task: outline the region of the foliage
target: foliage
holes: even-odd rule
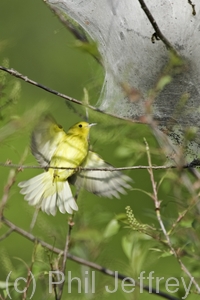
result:
[[[166,156],[152,133],[153,122],[150,127],[115,118],[71,103],[66,104],[63,100],[29,85],[0,71],[0,97],[1,187],[0,269],[0,299],[8,299],[10,294],[13,299],[19,299],[19,294],[16,290],[16,285],[22,291],[20,298],[25,299],[30,298],[36,281],[36,289],[33,299],[57,299],[61,298],[78,299],[158,299],[158,295],[152,295],[156,288],[175,299],[196,299],[198,293],[199,277],[200,218],[199,209],[199,180],[191,170],[185,168],[180,164],[171,168],[166,168]],[[88,115],[90,120],[98,123],[90,138],[92,148],[96,151],[107,161],[117,167],[127,167],[138,166],[138,169],[123,171],[133,178],[133,189],[119,200],[99,198],[84,191],[78,195],[79,209],[78,213],[72,217],[58,213],[55,218],[44,214],[27,205],[20,195],[16,183],[29,178],[43,170],[35,170],[36,163],[28,150],[30,133],[39,115],[48,110],[66,129],[72,124]],[[0,58],[4,67],[14,66],[21,72],[42,83],[79,99],[84,99],[82,103],[94,103],[100,90],[93,81],[98,81],[102,73],[99,69],[97,76],[92,70],[100,68],[94,59],[88,62],[84,54],[71,47],[61,46],[66,39],[73,45],[74,41],[53,17],[41,3],[23,3],[24,7],[20,7],[20,1],[16,1],[16,11],[21,15],[21,26],[16,21],[18,27],[16,41],[24,38],[23,42],[14,44],[11,48],[12,40],[7,36],[8,42],[0,41]],[[37,15],[39,9],[43,12],[44,20],[51,24],[47,32],[40,19],[34,30],[37,34],[31,35],[32,28],[31,23]],[[158,90],[163,90],[170,82],[172,77],[163,75],[157,83]],[[51,285],[50,281],[61,281],[57,270],[65,272],[66,281],[64,286]],[[29,9],[27,5],[31,5],[33,17],[29,22],[23,20]],[[177,284],[167,289],[166,282],[169,278]],[[186,141],[192,139],[193,132],[186,131]],[[23,53],[23,43],[26,45],[26,55],[18,57],[17,53]],[[144,277],[144,289],[141,293],[141,271]],[[180,100],[180,106],[186,102],[186,94]],[[41,45],[40,52],[35,47],[39,39]],[[1,22],[8,26],[6,18],[2,16]],[[180,162],[184,151],[184,145],[180,150]],[[164,167],[159,170],[153,170],[154,165]],[[115,289],[115,284],[119,284],[115,293],[107,292]],[[168,67],[173,69],[173,56]],[[150,276],[152,271],[154,279],[151,285]],[[158,287],[156,279],[163,278]],[[16,280],[20,277],[25,278],[17,284]],[[4,3],[4,9],[9,10],[9,5]],[[172,165],[172,161],[167,161],[167,165]],[[30,62],[33,58],[37,63]],[[19,167],[23,165],[31,168]],[[11,163],[19,165],[14,167]],[[187,293],[185,286],[189,287]]]

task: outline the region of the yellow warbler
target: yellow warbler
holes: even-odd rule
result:
[[[55,121],[52,117],[48,115],[42,118],[32,133],[31,146],[32,153],[36,158],[39,163],[45,170],[45,172],[30,179],[22,182],[17,185],[21,188],[21,194],[25,195],[25,199],[32,205],[39,207],[48,214],[56,215],[57,206],[62,214],[66,212],[70,214],[78,210],[77,204],[72,194],[69,183],[74,184],[78,189],[83,188],[97,195],[112,198],[113,196],[119,198],[119,193],[126,193],[124,188],[132,188],[128,183],[132,179],[118,171],[80,170],[73,169],[80,166],[87,168],[112,168],[112,166],[103,161],[97,154],[89,150],[89,132],[94,123],[90,124],[86,122],[80,122],[71,127],[67,133]],[[48,169],[48,166],[53,167]]]

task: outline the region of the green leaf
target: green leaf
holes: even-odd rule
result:
[[[132,255],[132,252],[133,242],[130,238],[129,236],[124,236],[122,239],[122,247],[124,252],[128,258],[129,259],[131,259]]]
[[[168,257],[174,255],[170,252],[165,252],[161,255],[159,256],[161,257],[165,258],[163,257]]]
[[[167,85],[171,82],[172,78],[171,76],[167,75],[166,76],[162,76],[158,83],[157,88],[158,90],[162,91],[166,85]]]
[[[192,226],[193,220],[181,220],[180,225],[182,226],[180,227],[187,228],[191,228]]]
[[[162,252],[162,250],[159,250],[161,249],[151,247],[151,248],[148,249],[156,252]]]
[[[101,61],[101,56],[98,50],[97,44],[96,43],[92,41],[88,42],[84,42],[79,40],[76,40],[75,45],[78,48],[85,52],[86,52],[94,57],[99,61]]]
[[[106,228],[103,235],[104,238],[108,238],[116,234],[116,232],[117,234],[120,228],[120,224],[119,223],[116,219],[112,219],[108,224],[106,227]]]

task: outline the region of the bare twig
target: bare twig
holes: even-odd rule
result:
[[[65,248],[63,254],[63,259],[62,268],[61,270],[65,276],[66,271],[66,267],[69,250],[69,246],[71,237],[71,232],[74,225],[73,219],[73,215],[72,215],[69,220],[68,223],[68,230],[66,238]],[[63,291],[65,282],[65,279],[59,287],[59,291],[57,299],[60,300],[62,296]]]
[[[62,255],[64,254],[63,250],[62,250],[51,245],[38,238],[19,227],[14,224],[7,219],[3,216],[2,218],[2,222],[14,231],[31,241],[35,243],[38,243],[44,247],[57,254]],[[88,261],[85,260],[81,258],[68,253],[67,258],[79,264],[87,266],[96,270],[108,276],[115,278],[117,277],[120,281],[126,279],[126,281],[132,283],[132,282],[128,276],[118,273],[115,272],[102,266],[92,262]],[[140,282],[136,281],[135,280],[136,286],[137,286],[148,292],[151,291],[152,294],[162,297],[169,300],[178,300],[178,298],[172,296],[167,294],[166,293],[145,285],[140,286]]]
[[[6,238],[13,232],[13,229],[9,229],[5,234],[0,237],[0,241],[4,240]]]
[[[185,216],[187,213],[191,208],[192,207],[189,207],[181,213],[172,225],[171,229],[168,231],[168,235],[172,234],[172,233],[176,227],[181,221]]]
[[[27,293],[29,288],[32,281],[32,276],[31,276],[33,268],[35,257],[36,249],[37,245],[35,245],[34,250],[32,256],[32,258],[30,268],[28,265],[27,268],[28,273],[27,271],[26,286],[25,290],[24,288],[23,296],[22,300],[26,300],[27,298]]]
[[[16,170],[11,169],[9,173],[7,182],[4,188],[4,191],[3,196],[1,200],[0,211],[0,220],[3,214],[4,209],[8,200],[9,194],[9,192],[11,188],[15,181],[17,172],[18,172],[16,168]]]
[[[33,229],[35,225],[38,215],[38,214],[40,210],[40,208],[36,207],[35,211],[32,218],[30,225],[30,230],[29,228],[30,232],[33,230]]]
[[[158,166],[152,165],[151,167],[147,165],[148,166],[141,165],[137,165],[139,166],[122,167],[114,168],[115,167],[105,168],[86,168],[79,166],[81,167],[75,168],[71,167],[71,168],[62,167],[50,166],[46,166],[45,168],[59,169],[71,169],[79,171],[82,170],[97,171],[95,170],[102,171],[112,171],[110,172],[119,171],[131,170],[140,169],[149,169],[160,170],[165,169],[163,170],[172,169],[180,169],[180,166],[174,165],[166,165]],[[0,162],[0,166],[5,167],[16,168],[22,171],[24,169],[44,169],[44,168],[44,167],[37,165],[23,165],[19,164],[7,163]],[[186,164],[186,165],[181,166],[182,169],[191,169],[190,165]],[[200,164],[196,164],[193,168],[195,168],[200,167]]]
[[[65,247],[63,255],[62,271],[65,276],[66,270],[67,259],[68,257],[69,249],[71,237],[71,233],[74,225],[74,214],[69,218],[68,225],[68,231],[67,233]],[[65,281],[65,279],[60,286],[58,298],[58,300],[60,300],[63,292]],[[77,201],[79,192],[77,191],[74,197],[75,201]]]
[[[200,292],[200,288],[198,284],[192,275],[183,263],[178,254],[172,245],[171,241],[165,227],[161,217],[160,210],[160,202],[158,199],[157,190],[157,186],[155,181],[153,172],[151,159],[149,147],[147,142],[145,138],[144,140],[146,145],[147,157],[150,168],[148,171],[149,172],[153,190],[153,199],[155,204],[156,214],[157,218],[163,233],[165,237],[169,248],[171,252],[180,264],[181,268],[186,275],[187,273],[187,275],[196,288],[198,292]]]
[[[20,168],[16,168],[16,170],[11,169],[9,173],[8,179],[6,184],[4,188],[4,191],[3,196],[1,200],[0,211],[0,220],[3,215],[3,212],[5,207],[8,200],[9,194],[11,188],[15,182],[16,178],[17,175],[20,170]],[[20,161],[19,165],[21,165],[24,161],[27,155],[27,149],[25,149],[25,150]]]
[[[54,292],[55,296],[55,300],[59,299],[58,298],[57,290],[57,286],[54,284],[52,285]],[[55,269],[51,261],[48,263],[50,263],[51,271],[55,272],[53,271],[55,271]],[[56,276],[54,273],[52,274],[54,281],[56,281],[55,278],[56,280]]]
[[[195,4],[193,4],[191,0],[188,0],[188,3],[191,5],[192,9],[192,14],[195,16],[196,15]]]
[[[155,31],[156,35],[154,33],[154,37],[159,38],[164,44],[167,48],[169,50],[177,56],[179,56],[179,55],[173,46],[163,34],[160,29],[153,16],[150,11],[146,5],[144,0],[138,0],[141,6],[150,22]]]
[[[74,226],[73,215],[72,215],[69,220],[68,223],[68,231],[66,239],[65,248],[63,256],[62,272],[63,271],[65,274],[66,265],[67,257],[69,249],[70,240],[71,238],[71,234],[73,226]]]
[[[86,104],[74,98],[70,97],[55,90],[49,88],[35,81],[30,79],[17,71],[11,68],[12,69],[7,68],[3,66],[0,66],[0,70],[1,70],[8,73],[13,76],[18,78],[30,84],[35,86],[48,92],[64,99],[68,101],[79,105],[84,106],[94,111],[105,114],[109,116],[114,117],[118,119],[129,121],[133,123],[142,123],[138,120],[136,120],[130,119],[113,114],[103,111],[98,108],[88,104]]]

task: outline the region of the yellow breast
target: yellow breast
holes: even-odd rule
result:
[[[81,164],[86,157],[88,152],[88,143],[87,139],[77,135],[66,135],[64,139],[60,142],[57,148],[52,157],[50,164],[51,166],[69,168],[75,168],[81,165]],[[76,171],[72,169],[60,170],[55,170],[51,169],[54,174],[55,179],[60,180],[65,180],[75,172]]]

